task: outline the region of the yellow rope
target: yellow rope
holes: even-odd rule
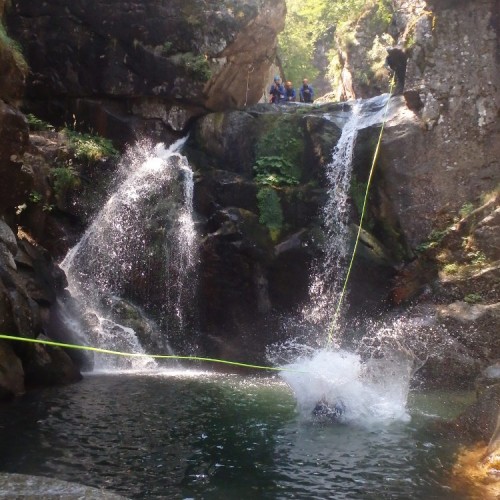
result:
[[[136,353],[130,353],[88,346],[45,340],[20,337],[10,335],[0,334],[0,339],[38,344],[56,347],[89,351],[104,354],[117,356],[175,360],[194,361],[208,362],[261,370],[274,371],[282,371],[305,374],[310,372],[291,369],[283,367],[273,367],[260,365],[256,365],[239,362],[213,358],[194,356],[171,355]]]
[[[331,344],[334,329],[336,325],[346,291],[358,245],[361,236],[362,226],[367,206],[368,196],[379,151],[384,130],[385,124],[387,120],[388,111],[390,99],[392,95],[395,82],[395,76],[394,74],[390,82],[389,97],[388,97],[377,144],[375,150],[367,183],[359,224],[358,229],[353,250],[344,283],[328,332],[327,345]]]

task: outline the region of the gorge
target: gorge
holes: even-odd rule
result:
[[[399,497],[494,498],[498,471],[499,365],[499,140],[498,1],[399,0],[367,2],[362,14],[334,32],[339,70],[333,93],[309,105],[294,103],[277,107],[266,102],[268,87],[279,67],[277,40],[285,25],[286,1],[257,0],[120,2],[116,0],[34,2],[0,2],[3,24],[0,40],[0,198],[0,333],[136,353],[208,357],[282,369],[279,378],[229,366],[167,362],[144,357],[131,359],[0,339],[0,397],[6,400],[0,425],[7,452],[0,463],[0,472],[52,476],[134,498],[306,497],[310,492],[322,498],[333,488],[340,498],[371,493]],[[405,54],[406,72],[403,93],[389,97],[389,73],[380,63],[380,40],[389,40]],[[383,123],[381,144],[353,266],[339,317],[334,316],[358,229],[372,161]],[[310,412],[321,399],[345,403],[345,419],[339,427],[315,421]],[[382,6],[392,14],[388,26],[373,21]],[[474,466],[482,472],[478,482],[466,476]]]

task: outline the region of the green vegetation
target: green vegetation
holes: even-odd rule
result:
[[[203,55],[197,55],[189,52],[172,55],[169,59],[175,64],[186,71],[192,77],[203,82],[207,81],[211,78],[212,74],[207,58]]]
[[[54,131],[55,127],[49,123],[39,118],[32,114],[27,114],[29,115],[26,115],[28,121],[29,127],[31,131]]]
[[[420,244],[416,249],[417,252],[424,252],[430,249],[435,248],[440,244],[442,240],[451,230],[451,226],[440,230],[436,229],[432,230],[426,241]]]
[[[295,176],[290,174],[294,167],[287,158],[284,158],[280,156],[264,156],[257,160],[254,166],[255,176],[255,181],[261,186],[270,186],[274,187],[290,185],[296,185],[300,182]]]
[[[320,71],[314,64],[315,52],[319,42],[330,51],[328,55],[330,62],[327,75],[334,87],[342,66],[338,56],[338,49],[353,48],[357,43],[354,34],[354,25],[364,13],[370,11],[370,16],[367,20],[367,30],[382,35],[387,29],[392,19],[393,12],[391,0],[287,0],[287,16],[285,28],[279,38],[279,55],[287,79],[292,80],[297,87],[305,76],[311,80],[318,76]],[[385,59],[385,51],[380,51],[391,41],[385,39],[381,40],[377,38],[372,49],[373,53],[368,54],[372,67],[370,71],[375,74],[379,71]],[[356,76],[362,79],[369,79],[370,74]]]
[[[301,169],[303,149],[302,131],[295,122],[286,117],[275,120],[266,127],[256,145],[256,159],[253,168],[255,181],[259,187],[257,197],[260,216],[258,220],[268,228],[273,242],[278,239],[283,228],[283,215],[281,207],[280,198],[278,193],[282,188],[299,184],[302,174]]]
[[[482,302],[483,298],[481,294],[477,293],[470,293],[464,297],[464,301],[468,303],[469,304],[474,304]]]
[[[63,131],[67,138],[76,158],[89,161],[97,161],[107,157],[116,157],[119,153],[114,147],[111,140],[102,137],[97,135],[77,132],[66,127]]]
[[[77,175],[71,163],[66,164],[68,165],[53,168],[50,173],[53,187],[56,197],[63,197],[68,191],[77,187],[80,185],[80,179]]]
[[[1,21],[0,22],[0,52],[5,48],[11,52],[14,59],[19,69],[24,72],[28,72],[28,65],[22,53],[21,46],[15,41],[9,37]]]
[[[283,214],[278,194],[273,188],[265,187],[258,190],[257,197],[259,212],[259,222],[267,227],[270,233],[271,239],[275,242],[277,241],[281,232],[283,225]]]
[[[31,191],[28,198],[29,198],[29,201],[34,204],[41,202],[43,199],[43,195],[36,191]]]
[[[459,214],[461,218],[463,218],[471,214],[474,209],[474,205],[472,203],[468,202],[464,203],[464,204],[459,211]]]

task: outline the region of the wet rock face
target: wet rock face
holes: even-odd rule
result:
[[[268,326],[282,315],[296,314],[309,300],[310,275],[314,259],[321,259],[323,235],[321,210],[327,199],[325,173],[344,124],[350,113],[350,105],[329,104],[316,108],[301,106],[278,107],[260,104],[243,111],[209,114],[197,121],[184,150],[191,164],[197,172],[194,194],[194,208],[203,217],[199,275],[200,285],[200,323],[205,333],[205,347],[212,354],[223,355],[229,345],[234,354],[258,358],[279,328]],[[386,238],[387,249],[378,240],[383,233],[383,222],[391,213],[390,203],[386,203],[384,210],[370,209],[368,215],[376,236],[364,230],[351,282],[351,295],[357,306],[350,311],[351,315],[371,313],[384,307],[396,258],[397,238]],[[363,130],[354,157],[354,174],[360,183],[366,182],[371,161],[373,140],[379,130],[375,127]],[[268,181],[272,184],[276,205],[261,200]],[[352,221],[359,220],[356,206],[351,198]],[[374,208],[379,205],[380,195],[374,194]]]
[[[184,130],[192,117],[201,113],[204,108],[217,109],[253,104],[260,99],[270,65],[275,55],[277,33],[283,28],[286,2],[263,0],[256,1],[242,0],[211,2],[204,0],[174,0],[167,2],[156,0],[125,2],[119,0],[91,1],[80,0],[34,3],[28,0],[13,3],[6,20],[13,35],[22,45],[31,69],[26,95],[43,116],[70,120],[73,113],[77,120],[85,119],[97,131],[111,137],[117,128],[128,138],[140,133],[161,133]]]
[[[388,179],[394,178],[389,190],[390,197],[401,207],[402,224],[412,246],[418,245],[430,232],[440,213],[458,211],[463,204],[494,188],[500,179],[500,131],[497,120],[500,103],[500,72],[498,54],[498,2],[494,0],[479,0],[468,2],[429,1],[425,2],[398,2],[401,33],[400,45],[407,44],[408,59],[404,94],[407,100],[418,104],[413,120],[408,120],[406,132],[388,127],[384,142],[388,156]]]
[[[27,167],[23,166],[22,157],[23,152],[27,149],[28,143],[28,128],[26,119],[22,113],[12,106],[2,101],[0,95],[0,177],[2,181],[0,185],[0,213],[26,201],[33,182],[32,173]]]
[[[0,331],[4,334],[28,338],[37,338],[42,331],[52,334],[50,321],[51,311],[56,301],[56,294],[62,290],[66,283],[64,274],[52,261],[47,251],[25,238],[18,240],[7,224],[0,218]],[[68,383],[79,380],[80,376],[77,368],[66,353],[59,349],[46,349],[44,346],[12,341],[11,345],[3,342],[0,346],[0,399],[17,395],[23,392],[25,383],[32,385]]]

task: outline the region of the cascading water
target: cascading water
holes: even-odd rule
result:
[[[178,152],[186,140],[182,138],[167,149],[161,144],[154,146],[148,142],[141,143],[127,153],[121,163],[121,178],[115,191],[98,214],[80,241],[67,255],[61,265],[68,277],[68,288],[74,298],[80,303],[91,330],[90,344],[100,348],[137,353],[144,353],[142,344],[147,343],[146,347],[168,350],[168,341],[183,330],[189,318],[189,306],[193,303],[196,260],[196,236],[192,211],[193,175],[187,160]],[[99,369],[152,367],[155,363],[149,358],[124,358],[96,356],[95,367]],[[142,309],[155,318],[155,323],[147,318]],[[141,303],[140,309],[132,302]]]
[[[309,291],[310,301],[304,311],[306,319],[315,324],[319,324],[323,326],[332,320],[333,306],[337,299],[345,277],[346,269],[346,262],[350,252],[350,240],[349,221],[350,217],[349,194],[351,183],[354,149],[359,130],[381,123],[385,113],[388,95],[383,95],[367,100],[357,100],[352,104],[350,116],[343,126],[341,135],[333,150],[331,162],[326,166],[327,192],[327,201],[322,211],[322,217],[325,230],[324,254],[322,260],[316,263],[314,268]]]
[[[369,342],[362,343],[364,349],[354,353],[330,347],[315,349],[292,342],[275,350],[271,356],[272,361],[280,363],[288,361],[286,367],[297,372],[282,372],[282,376],[294,391],[300,413],[304,418],[311,419],[311,412],[317,403],[322,401],[333,407],[340,404],[345,410],[340,418],[341,422],[368,425],[373,423],[407,419],[406,402],[415,361],[414,357],[410,351],[385,340],[392,335],[390,327],[369,334],[384,338],[372,344],[377,347],[371,350]],[[383,122],[389,94],[367,100],[360,100],[353,103],[349,119],[344,122],[341,136],[333,151],[332,160],[327,168],[328,200],[323,210],[323,221],[325,229],[324,257],[314,267],[310,290],[310,303],[304,310],[304,316],[310,324],[320,326],[326,343],[327,334],[346,274],[347,262],[351,252],[349,224],[350,220],[349,195],[353,158],[358,131]],[[340,332],[336,326],[336,346],[340,344]]]

